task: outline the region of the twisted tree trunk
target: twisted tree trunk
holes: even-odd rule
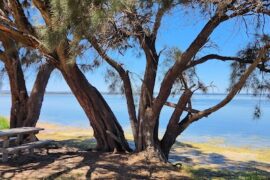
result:
[[[122,151],[131,151],[127,142],[124,136],[124,133],[121,127],[109,106],[108,105],[98,90],[88,82],[84,75],[75,63],[72,65],[65,65],[65,68],[59,68],[69,86],[80,104],[84,110],[87,116],[94,131],[94,137],[96,138],[97,144],[96,149],[104,151],[115,151],[113,150]]]

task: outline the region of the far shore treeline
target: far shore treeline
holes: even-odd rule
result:
[[[207,117],[223,108],[240,93],[249,92],[254,95],[269,95],[270,87],[270,65],[269,61],[270,49],[270,7],[268,1],[258,0],[200,0],[153,0],[149,1],[135,0],[87,0],[83,1],[75,0],[1,0],[0,5],[0,77],[8,76],[11,99],[10,128],[29,126],[36,126],[41,110],[46,88],[52,72],[58,71],[68,85],[90,122],[96,142],[97,151],[112,152],[116,151],[123,152],[144,152],[151,157],[155,156],[163,161],[167,161],[170,151],[176,140],[190,125]],[[102,93],[88,77],[95,74],[85,74],[96,70],[102,65],[107,68],[104,78],[110,93],[121,94],[125,97],[135,148],[131,148],[127,141],[122,127]],[[209,70],[210,78],[218,77],[218,74],[210,74],[212,68],[227,68],[230,67],[231,75],[223,74],[228,80],[225,94],[218,103],[205,109],[194,109],[192,105],[194,101],[193,97],[198,93],[208,94],[215,85],[203,78],[200,73],[200,69]],[[168,122],[164,135],[159,137],[160,114],[164,106],[170,106],[173,110],[171,115],[167,117]],[[193,22],[196,16],[197,22],[187,35],[183,28],[172,26],[179,21],[188,22]],[[220,40],[226,34],[231,34],[237,28],[243,38],[236,38],[232,39],[224,45]],[[35,80],[30,90],[25,82],[26,75],[25,69],[37,69],[30,77]],[[260,117],[260,106],[256,106],[254,112],[256,117]],[[169,102],[170,97],[177,95],[177,102]],[[212,66],[210,62],[218,62],[219,66]],[[192,36],[190,42],[184,39],[188,36]],[[241,45],[235,47],[236,42]],[[3,90],[4,94],[10,93]]]

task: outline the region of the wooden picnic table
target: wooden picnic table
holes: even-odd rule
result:
[[[34,148],[43,144],[48,143],[48,141],[36,141],[36,139],[35,135],[39,133],[39,131],[44,130],[43,128],[29,127],[22,127],[20,128],[15,128],[3,130],[0,130],[0,142],[2,138],[2,147],[0,147],[0,153],[2,153],[2,161],[5,162],[8,160],[8,155],[17,153],[17,154],[22,150],[28,149],[31,154],[32,154],[34,150]],[[24,135],[28,135],[29,137],[30,142],[24,143],[23,138]],[[10,142],[15,140],[15,144],[14,146],[10,146]]]

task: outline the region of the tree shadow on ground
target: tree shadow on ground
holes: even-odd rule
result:
[[[188,170],[194,179],[211,179],[215,178],[230,179],[270,179],[270,164],[254,161],[238,161],[229,159],[225,156],[221,154],[215,153],[205,153],[193,146],[188,144],[177,142],[177,146],[181,149],[181,148],[184,150],[178,151],[172,150],[170,157],[170,161],[174,163],[179,163],[185,165],[187,172]]]
[[[157,179],[165,176],[169,179],[189,179],[185,176],[182,176],[179,169],[169,164],[155,163],[149,163],[145,158],[137,156],[134,154],[125,154],[88,151],[86,149],[93,148],[94,142],[92,139],[86,140],[73,139],[71,140],[60,141],[55,145],[50,148],[48,155],[44,150],[37,152],[32,156],[26,154],[18,158],[10,159],[9,163],[2,164],[0,162],[0,179],[21,179],[26,177],[40,179],[85,179],[148,179],[152,178]]]
[[[60,141],[50,146],[49,155],[43,150],[36,152],[34,156],[25,155],[12,159],[7,163],[0,163],[0,179],[22,179],[27,177],[31,178],[40,179],[109,179],[160,179],[174,179],[188,179],[188,175],[195,179],[210,179],[214,178],[233,179],[268,179],[270,176],[270,166],[269,164],[252,161],[247,162],[235,161],[231,160],[220,154],[214,153],[204,153],[195,147],[187,144],[177,143],[178,147],[185,149],[181,154],[173,149],[169,159],[174,163],[179,162],[184,166],[180,169],[170,164],[150,162],[143,157],[132,154],[122,154],[87,151],[95,146],[95,142],[93,139],[83,140],[75,139]],[[199,165],[199,168],[192,168]],[[189,168],[184,168],[187,164]]]

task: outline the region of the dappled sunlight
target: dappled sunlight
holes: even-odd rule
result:
[[[136,154],[130,156],[129,154],[117,154],[97,152],[91,152],[82,150],[79,148],[74,148],[73,144],[81,144],[75,140],[70,140],[68,141],[59,141],[58,144],[59,147],[55,149],[50,149],[48,155],[42,151],[31,157],[27,156],[10,161],[7,165],[0,164],[0,177],[5,178],[21,178],[27,176],[29,178],[43,178],[47,179],[64,178],[73,178],[80,179],[89,178],[93,179],[116,178],[132,178],[143,179],[151,177],[153,178],[164,177],[164,173],[166,173],[165,177],[171,178],[174,177],[185,177],[179,170],[179,169],[170,165],[156,161],[147,161],[144,156]]]
[[[263,162],[259,158],[255,157],[261,154],[260,150],[248,150],[244,148],[236,147],[221,148],[218,145],[214,146],[207,143],[203,144],[186,144],[177,142],[170,154],[170,161],[174,163],[181,163],[183,168],[192,175],[196,177],[214,178],[215,177],[225,177],[238,178],[242,176],[247,178],[250,176],[258,175],[258,177],[270,177],[270,161],[266,162],[266,158]]]

